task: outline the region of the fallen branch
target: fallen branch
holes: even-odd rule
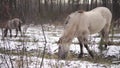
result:
[[[120,61],[114,61],[111,63],[116,64],[120,64]]]

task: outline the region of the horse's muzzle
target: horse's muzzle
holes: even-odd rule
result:
[[[64,50],[64,48],[63,50],[61,46],[59,46],[58,53],[58,58],[61,59],[66,59],[68,53],[69,52]]]

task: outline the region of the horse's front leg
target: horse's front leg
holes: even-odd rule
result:
[[[93,59],[94,57],[94,56],[92,52],[89,48],[87,44],[84,44],[85,48],[89,51],[88,52]]]
[[[78,39],[80,47],[80,53],[78,57],[78,58],[82,58],[83,56],[83,45],[79,37],[78,38]]]
[[[86,38],[82,39],[84,40],[84,45],[91,57],[94,58],[94,56],[91,50],[89,49],[88,44],[88,39]]]
[[[4,31],[3,29],[4,33],[3,34],[5,35],[2,37],[7,37],[8,30],[7,27]]]
[[[15,37],[17,37],[18,31],[18,29],[16,29],[16,33]]]
[[[19,31],[21,35],[22,38],[22,33],[21,26],[19,26]]]

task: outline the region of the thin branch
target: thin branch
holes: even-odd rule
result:
[[[43,63],[44,59],[46,46],[47,42],[46,37],[44,31],[42,23],[41,25],[42,31],[44,38],[45,42],[44,46],[45,44],[43,52],[42,59],[40,66],[40,68],[42,68]]]

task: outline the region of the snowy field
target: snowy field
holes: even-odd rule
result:
[[[40,25],[35,25],[37,26],[32,25],[28,25],[30,26],[26,28],[26,25],[21,28],[25,30],[25,37],[21,37],[13,38],[15,37],[10,38],[10,37],[5,38],[5,40],[0,40],[0,68],[40,68],[40,66],[42,58],[39,57],[43,54],[43,49],[45,44],[44,40],[45,41],[42,30]],[[67,60],[60,60],[49,57],[50,55],[54,55],[58,50],[58,45],[55,43],[57,42],[59,38],[62,34],[63,28],[64,30],[63,26],[55,26],[47,24],[48,25],[44,25],[45,36],[47,41],[46,52],[48,54],[48,58],[44,58],[44,62],[43,63],[42,68],[120,68],[120,64],[105,64],[89,62],[90,61],[84,61],[79,59]],[[120,46],[116,46],[113,45],[109,46],[108,46],[107,50],[104,51],[103,54],[105,57],[112,56],[110,57],[115,57],[117,58],[117,62],[120,62]],[[98,34],[95,34],[89,37],[90,44],[89,45],[91,50],[97,53],[99,53],[100,52],[98,48],[98,44],[97,44],[100,40],[100,38],[95,36],[98,36]],[[77,44],[71,44],[70,49],[70,51],[75,52],[73,53],[78,54],[80,51],[79,45]],[[75,39],[74,38],[73,43],[78,43],[77,39]],[[119,42],[120,40],[120,39],[117,38],[117,39],[112,40],[115,41]],[[84,47],[84,53],[88,55],[86,50]],[[116,36],[120,36],[120,34],[115,34]],[[21,51],[25,51],[25,53],[23,52]],[[76,58],[78,57],[74,57],[72,58]],[[0,38],[2,39],[1,36]]]

